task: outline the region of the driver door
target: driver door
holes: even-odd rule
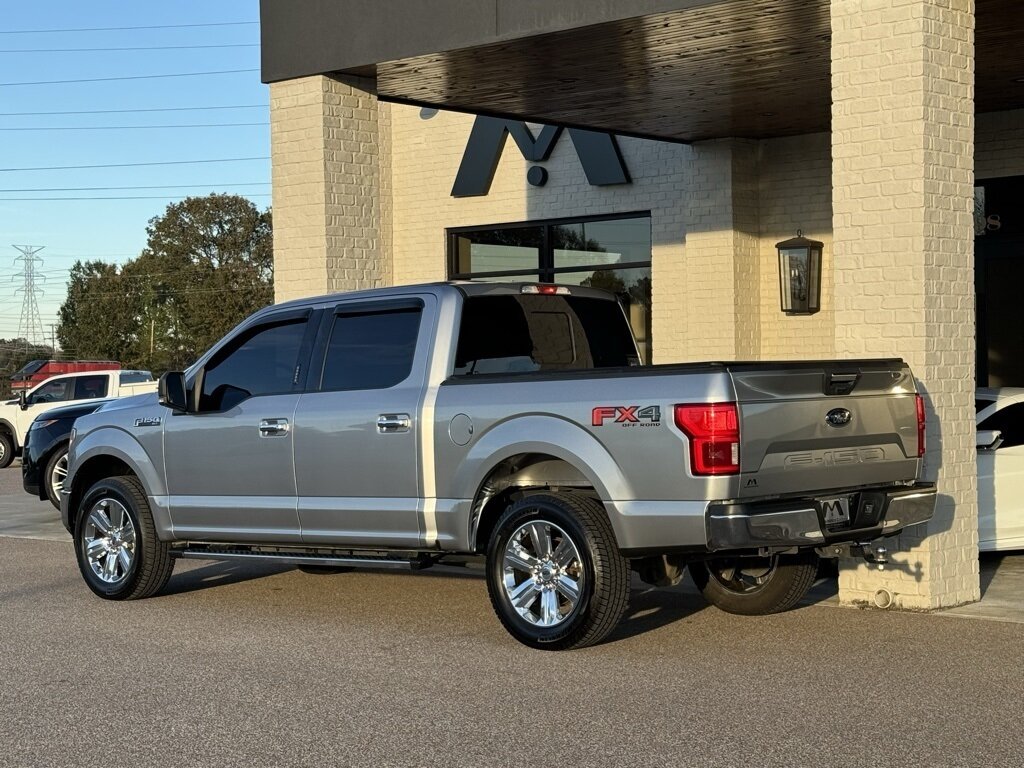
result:
[[[317,315],[309,309],[278,313],[247,327],[223,344],[189,383],[196,412],[170,413],[164,419],[165,468],[171,519],[176,536],[196,540],[238,542],[296,542],[300,541],[293,456],[294,414],[304,383]]]
[[[19,409],[16,415],[19,437],[19,444],[23,444],[28,427],[37,415],[72,400],[74,393],[74,377],[54,377],[39,386],[27,396],[27,408],[23,411]]]

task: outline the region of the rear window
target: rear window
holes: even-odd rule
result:
[[[621,307],[614,301],[587,297],[528,294],[468,297],[464,304],[456,356],[454,375],[527,373],[537,371],[592,369],[638,365],[639,359],[635,342]]]
[[[119,382],[121,384],[130,384],[148,382],[153,380],[151,373],[143,371],[128,371],[120,373]]]

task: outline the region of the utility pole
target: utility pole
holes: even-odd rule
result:
[[[57,353],[55,338],[55,324],[51,323],[51,347],[54,358],[59,360],[60,359]]]
[[[149,362],[149,366],[151,370],[153,366],[154,343],[155,333],[155,318],[151,317],[151,330],[150,339]]]
[[[42,293],[42,288],[36,286],[36,280],[45,280],[45,276],[36,273],[36,266],[42,264],[42,258],[37,255],[45,246],[14,245],[13,247],[22,254],[15,259],[15,264],[22,261],[23,269],[22,275],[23,285],[15,293],[23,293],[23,302],[18,332],[20,337],[26,339],[26,347],[31,344],[45,344],[45,335],[36,297]]]

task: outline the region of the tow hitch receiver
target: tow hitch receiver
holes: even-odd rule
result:
[[[884,570],[885,566],[889,561],[887,548],[879,541],[873,542],[863,542],[847,544],[838,544],[817,548],[819,556],[828,558],[849,557],[859,557],[865,560],[869,565],[877,565],[879,570]]]

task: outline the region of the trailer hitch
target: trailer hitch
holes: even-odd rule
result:
[[[819,556],[827,558],[850,557],[861,558],[870,565],[875,565],[882,571],[889,562],[888,551],[879,540],[874,542],[862,542],[846,544],[837,544],[820,547],[816,549]]]

